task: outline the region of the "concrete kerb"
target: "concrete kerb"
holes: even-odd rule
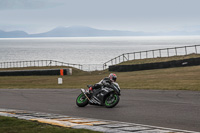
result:
[[[106,120],[94,119],[90,118],[74,117],[64,115],[45,113],[35,112],[31,111],[6,109],[1,109],[0,107],[0,116],[15,117],[19,119],[22,119],[36,121],[43,123],[65,127],[70,127],[76,129],[87,129],[95,131],[99,131],[109,133],[117,132],[122,133],[171,133],[197,133],[197,132],[175,129],[159,127],[154,126],[146,125],[131,123],[115,121]]]

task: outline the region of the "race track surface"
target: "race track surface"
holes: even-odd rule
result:
[[[16,109],[42,112],[51,113],[61,114],[71,116],[85,117],[126,122],[156,126],[186,130],[195,131],[200,132],[200,91],[175,91],[153,90],[133,90],[123,89],[121,90],[122,94],[119,104],[114,108],[109,109],[104,107],[99,106],[95,106],[89,105],[83,108],[77,107],[75,103],[76,98],[80,93],[80,89],[0,89],[0,108],[11,109]]]

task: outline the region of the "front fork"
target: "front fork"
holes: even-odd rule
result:
[[[81,87],[81,91],[89,101],[90,103],[91,101],[90,99],[87,95],[85,89],[82,89]]]

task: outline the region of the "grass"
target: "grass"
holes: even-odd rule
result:
[[[62,127],[50,125],[48,124],[41,123],[34,121],[23,120],[15,118],[0,116],[0,133],[81,133],[95,133],[95,131],[93,131],[82,129],[75,129]]]
[[[115,72],[118,77],[117,81],[122,89],[143,89],[176,90],[200,90],[200,66],[192,66],[188,67],[183,67],[163,69],[147,70],[142,71],[124,72]],[[103,78],[108,76],[110,72],[108,70],[102,71],[87,72],[81,71],[77,69],[73,69],[73,75],[69,76],[63,76],[62,75],[63,81],[63,85],[58,85],[58,78],[62,76],[58,76],[4,76],[0,76],[0,88],[7,89],[18,88],[23,89],[34,88],[32,89],[41,88],[64,88],[62,89],[71,88],[86,88],[86,85],[90,84],[94,84],[98,82]],[[173,57],[173,59],[182,58],[190,58],[197,55],[190,55],[190,57]],[[167,58],[163,58],[163,60],[167,60]],[[34,69],[32,68],[25,68],[28,69]],[[40,69],[42,68],[37,68]]]
[[[150,89],[169,90],[200,90],[200,77],[198,76],[200,73],[200,66],[195,66],[191,67],[173,68],[167,69],[163,69],[151,70],[143,71],[131,72],[121,73],[120,76],[120,86],[127,86],[124,88],[141,89]],[[126,77],[124,76],[129,75],[128,78],[122,78],[121,80],[121,77]]]
[[[165,69],[147,70],[143,71],[125,72],[116,72],[118,78],[117,80],[121,88],[126,89],[156,89],[179,90],[200,90],[200,66],[190,66],[192,67],[187,67],[173,68]],[[58,78],[62,76],[11,76],[1,77],[0,78],[0,88],[8,89],[17,88],[23,88],[21,89],[30,88],[85,88],[87,84],[93,84],[98,82],[103,78],[108,76],[110,72],[106,71],[102,72],[94,72],[92,73],[84,72],[81,74],[77,74],[70,76],[63,76],[62,75],[63,81],[63,85],[58,85]]]

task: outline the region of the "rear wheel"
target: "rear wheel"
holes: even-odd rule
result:
[[[88,103],[89,102],[85,95],[82,93],[77,97],[76,102],[77,106],[81,107],[85,107]]]
[[[120,99],[118,95],[116,94],[112,94],[114,93],[110,94],[107,98],[106,96],[105,102],[105,106],[108,108],[111,108],[116,106],[118,103]]]

